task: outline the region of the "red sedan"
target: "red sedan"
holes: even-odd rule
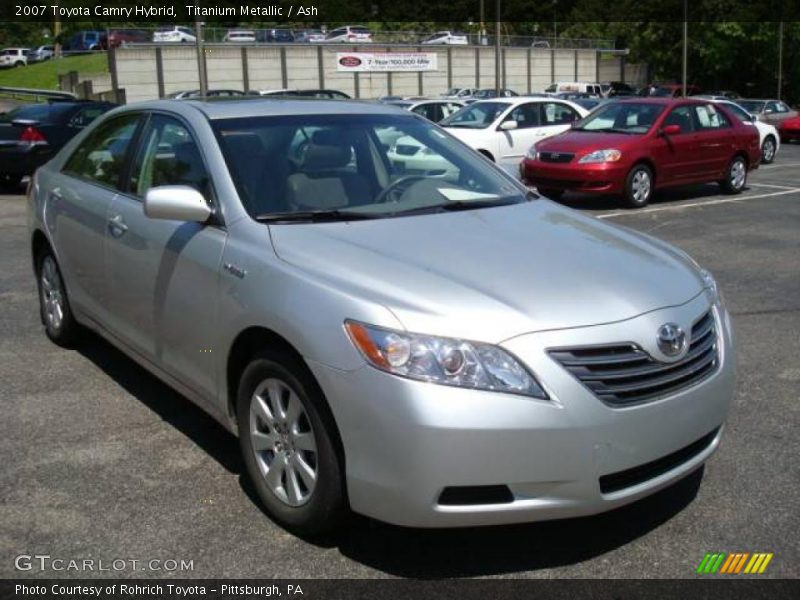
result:
[[[794,140],[800,140],[800,116],[782,120],[778,126],[779,133],[781,137],[781,142],[788,142]]]
[[[567,132],[539,142],[529,151],[520,168],[523,180],[535,186],[546,196],[557,198],[566,190],[603,194],[622,195],[628,205],[638,207],[646,205],[655,190],[671,186],[705,182],[718,182],[727,193],[738,193],[745,187],[748,170],[756,168],[760,160],[759,137],[756,129],[743,123],[721,107],[705,100],[648,98],[617,101],[601,106]]]

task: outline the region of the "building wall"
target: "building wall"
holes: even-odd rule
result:
[[[493,47],[462,46],[426,48],[422,51],[437,53],[437,70],[425,72],[364,72],[360,73],[338,72],[336,68],[336,51],[392,51],[388,46],[278,45],[239,46],[208,43],[206,47],[206,67],[209,88],[229,88],[245,90],[274,90],[286,88],[320,88],[337,89],[357,98],[375,98],[382,95],[414,96],[419,95],[435,96],[444,93],[450,86],[492,88],[495,84],[495,52]],[[584,50],[526,48],[508,47],[501,54],[501,75],[505,72],[505,86],[522,94],[541,91],[553,81],[620,81],[623,57]],[[116,71],[117,87],[125,89],[128,102],[148,100],[177,91],[199,89],[196,49],[192,46],[176,45],[146,45],[115,49],[111,59],[112,69]],[[634,85],[643,85],[647,69],[642,65],[625,64],[624,80]],[[407,46],[395,50],[409,51]]]

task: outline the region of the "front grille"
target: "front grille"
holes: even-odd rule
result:
[[[655,478],[689,461],[709,447],[718,433],[718,427],[706,435],[689,445],[677,451],[656,460],[626,470],[604,475],[599,478],[600,489],[603,494],[608,494],[628,488]]]
[[[574,153],[556,152],[539,152],[539,158],[542,162],[559,163],[569,163],[574,157]]]
[[[714,316],[710,310],[695,322],[690,333],[690,342],[686,356],[675,362],[667,363],[656,360],[635,344],[623,344],[603,346],[592,346],[550,350],[549,354],[595,394],[599,398],[610,405],[623,406],[640,402],[679,391],[700,381],[715,371],[718,365],[717,337]]]

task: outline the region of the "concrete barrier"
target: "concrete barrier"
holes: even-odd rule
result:
[[[253,45],[207,44],[205,50],[209,88],[228,88],[244,90],[309,89],[317,88],[338,89],[356,98],[375,98],[382,95],[414,96],[419,95],[438,96],[451,87],[493,88],[495,84],[495,48],[482,46],[394,47],[374,44],[370,46],[277,44]],[[645,84],[646,69],[642,66],[626,64],[623,54],[588,50],[506,47],[501,52],[501,79],[503,86],[522,94],[543,91],[552,81],[625,81],[633,85]],[[199,89],[196,48],[187,44],[145,44],[118,48],[110,54],[111,80],[117,88],[125,88],[128,102],[156,99],[178,91]],[[412,50],[437,53],[437,70],[421,72],[338,72],[335,53],[345,51],[381,52]]]

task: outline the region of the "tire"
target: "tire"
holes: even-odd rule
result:
[[[746,184],[747,174],[747,165],[745,159],[741,155],[737,155],[731,161],[726,169],[724,178],[719,183],[724,192],[728,194],[738,194],[743,190]]]
[[[561,190],[549,188],[537,188],[538,192],[542,195],[550,199],[554,200],[558,200],[564,195],[564,190]]]
[[[51,341],[60,346],[68,348],[72,348],[80,341],[81,327],[74,318],[59,266],[52,252],[49,248],[39,254],[36,263],[37,282],[41,320],[45,327],[46,334]]]
[[[769,135],[765,139],[761,149],[761,162],[764,164],[769,164],[773,162],[775,157],[776,151],[776,141],[773,136]]]
[[[625,180],[623,192],[623,198],[627,206],[633,208],[640,208],[647,205],[652,196],[654,179],[652,170],[647,166],[643,164],[636,164],[629,172]]]
[[[488,151],[482,150],[478,150],[479,155],[480,154],[489,160],[489,161],[494,163],[495,161],[492,155]]]
[[[18,61],[14,63],[14,67],[16,68],[25,66],[26,64],[26,63],[22,61]]]
[[[257,355],[243,371],[237,394],[237,418],[241,451],[248,474],[267,512],[278,524],[299,535],[314,536],[329,532],[341,525],[347,512],[343,461],[340,457],[337,429],[320,389],[307,368],[297,361],[287,359],[286,354],[270,350]]]
[[[17,188],[21,182],[22,179],[22,175],[0,173],[0,186],[8,188]]]

